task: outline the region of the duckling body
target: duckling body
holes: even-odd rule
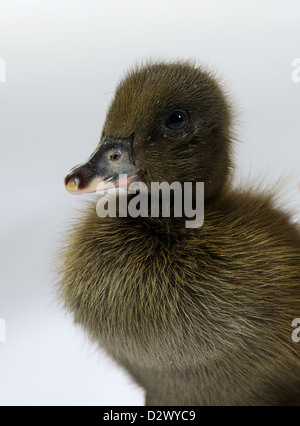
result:
[[[205,181],[205,210],[203,226],[196,228],[186,228],[184,217],[98,217],[95,200],[70,231],[64,253],[60,284],[61,292],[67,308],[73,312],[76,321],[146,390],[146,405],[298,405],[300,401],[300,349],[291,337],[293,319],[300,316],[300,232],[298,227],[291,223],[289,215],[275,208],[271,196],[235,190],[230,187],[230,109],[225,96],[212,76],[188,63],[149,64],[131,72],[119,86],[105,123],[102,138],[127,141],[133,150],[126,152],[138,170],[137,176],[147,185],[154,181]],[[66,182],[84,189],[91,184],[90,166],[81,165],[71,172]],[[93,165],[100,162],[92,156]],[[104,151],[100,142],[101,159]]]

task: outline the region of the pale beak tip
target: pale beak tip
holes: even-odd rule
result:
[[[76,192],[78,189],[79,184],[79,180],[78,178],[74,178],[72,179],[67,183],[66,187],[68,191]]]

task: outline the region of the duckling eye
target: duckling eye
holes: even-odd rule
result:
[[[185,113],[181,110],[174,110],[167,119],[165,123],[165,126],[170,129],[173,130],[178,130],[182,129],[185,125],[187,120]]]

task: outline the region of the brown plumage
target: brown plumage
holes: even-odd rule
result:
[[[73,169],[65,181],[70,190],[88,188],[94,178],[95,169],[106,154],[106,146],[126,140],[127,152],[131,166],[138,170],[136,176],[150,187],[151,182],[198,181],[205,184],[205,213],[203,227],[185,228],[185,218],[167,217],[97,217],[96,201],[91,203],[70,231],[63,251],[60,281],[60,291],[66,306],[74,314],[74,318],[107,353],[130,373],[134,380],[146,390],[146,405],[275,405],[300,403],[300,345],[292,341],[292,320],[300,316],[300,231],[287,214],[276,208],[271,195],[233,189],[230,180],[232,134],[231,129],[232,114],[230,104],[213,75],[187,62],[147,64],[130,72],[118,87],[107,116],[98,150],[90,162]],[[104,182],[110,177],[103,172]],[[110,162],[115,160],[109,150]]]

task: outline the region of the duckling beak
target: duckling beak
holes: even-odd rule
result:
[[[77,194],[90,193],[120,187],[127,187],[131,183],[140,179],[141,172],[134,164],[132,158],[132,148],[133,136],[126,139],[117,139],[109,138],[104,135],[100,143],[94,152],[86,162],[78,165],[71,169],[71,170],[65,178],[65,185],[68,192],[72,194]],[[119,175],[122,175],[121,180]]]

